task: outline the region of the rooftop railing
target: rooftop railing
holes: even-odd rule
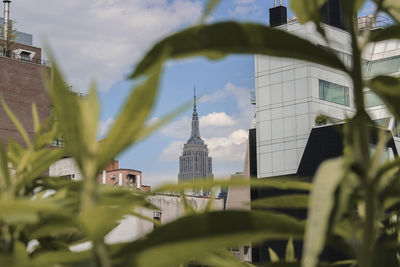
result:
[[[0,49],[0,57],[5,57],[20,61],[28,62],[31,63],[48,67],[50,67],[50,61],[46,60],[39,59],[35,58],[26,57],[14,52],[8,53],[3,53],[2,49]]]

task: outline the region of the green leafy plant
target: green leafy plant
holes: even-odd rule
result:
[[[15,44],[15,39],[16,41],[17,35],[15,25],[15,21],[9,21],[8,23],[7,36],[7,40],[1,40],[0,38],[0,43],[3,50],[3,54],[8,55],[10,54]],[[4,38],[5,34],[5,27],[0,25],[0,32],[3,38]]]
[[[315,118],[315,122],[317,126],[326,125],[328,122],[328,118],[327,116],[322,114],[318,114]]]
[[[346,66],[333,52],[287,32],[252,23],[224,22],[194,26],[169,36],[155,45],[137,65],[130,77],[142,81],[132,91],[106,138],[100,143],[97,139],[99,105],[94,84],[87,98],[82,99],[69,91],[50,50],[46,48],[53,63],[53,78],[47,85],[57,119],[39,122],[35,105],[32,109],[35,132],[34,140],[30,140],[22,125],[3,101],[3,106],[25,141],[23,146],[10,139],[7,149],[0,145],[0,266],[179,266],[192,261],[215,266],[249,266],[234,259],[224,249],[242,244],[270,240],[287,240],[291,238],[305,241],[301,263],[302,267],[329,266],[331,263],[319,263],[319,255],[326,244],[339,244],[350,260],[343,264],[365,267],[380,266],[397,266],[399,222],[394,219],[400,212],[399,159],[382,162],[381,158],[388,140],[387,133],[378,130],[379,141],[374,154],[369,149],[372,121],[365,109],[363,90],[367,86],[381,99],[396,118],[400,120],[400,78],[382,75],[365,80],[362,75],[361,55],[368,43],[400,38],[400,3],[392,0],[376,0],[377,12],[385,12],[393,18],[394,25],[381,31],[367,32],[360,38],[357,31],[356,13],[365,1],[343,1],[351,38],[352,66]],[[131,145],[146,137],[187,107],[183,105],[154,124],[146,123],[156,98],[163,65],[168,60],[201,55],[212,60],[220,59],[230,54],[259,54],[284,57],[312,62],[346,73],[353,83],[356,114],[348,119],[343,134],[345,146],[343,157],[324,162],[317,172],[313,185],[298,179],[272,178],[262,181],[220,181],[164,186],[153,192],[175,191],[180,193],[189,188],[250,185],[254,187],[269,187],[287,190],[311,191],[310,196],[299,194],[258,200],[251,205],[263,209],[247,211],[211,211],[211,202],[205,212],[196,212],[185,204],[186,215],[172,222],[161,225],[143,238],[130,242],[110,245],[105,243],[105,237],[125,215],[137,215],[137,208],[155,208],[146,200],[147,195],[123,188],[108,188],[97,183],[97,175],[112,159]],[[84,177],[83,181],[72,181],[44,175],[47,168],[66,153],[74,158]],[[315,24],[322,37],[326,38],[323,28],[320,24],[318,11],[325,0],[291,0],[291,7],[302,23],[309,22]],[[307,223],[280,213],[275,208],[305,208],[309,209]],[[292,246],[288,245],[286,262],[263,263],[269,266],[299,266],[294,260]],[[47,145],[58,136],[64,136],[65,148],[53,149]],[[79,252],[70,251],[70,246],[91,241],[91,249]],[[211,1],[207,9],[208,14],[219,1]]]

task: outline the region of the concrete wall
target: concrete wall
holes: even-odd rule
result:
[[[64,158],[60,160],[59,160],[51,165],[49,168],[49,175],[52,176],[68,176],[72,178],[70,179],[76,180],[80,180],[84,179],[77,165],[73,159],[71,158]]]

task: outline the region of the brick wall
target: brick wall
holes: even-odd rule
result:
[[[0,57],[0,93],[9,107],[21,122],[27,131],[32,141],[34,133],[33,130],[33,124],[31,108],[32,103],[35,102],[37,106],[40,119],[42,123],[50,114],[51,103],[45,89],[42,76],[50,73],[49,68],[36,64],[16,60],[4,57]],[[7,145],[9,137],[13,138],[23,145],[23,141],[13,125],[2,107],[0,107],[0,140]]]

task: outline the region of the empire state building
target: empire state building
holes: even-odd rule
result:
[[[184,144],[183,150],[181,155],[179,158],[179,167],[178,182],[180,183],[189,182],[206,179],[213,179],[212,166],[212,158],[208,156],[208,150],[207,146],[204,142],[200,137],[199,122],[196,106],[196,95],[194,92],[194,100],[192,120],[191,127],[191,135],[186,144]],[[199,189],[192,192],[196,195],[200,195],[207,196],[211,193],[209,189]]]

